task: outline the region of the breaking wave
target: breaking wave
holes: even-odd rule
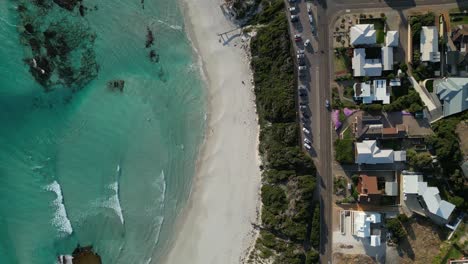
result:
[[[118,181],[115,181],[115,182],[108,185],[108,188],[113,191],[113,193],[109,198],[108,200],[104,201],[103,206],[108,208],[113,209],[119,218],[121,223],[124,224],[124,219],[121,206],[120,204],[119,191],[119,185]]]
[[[68,235],[72,234],[73,231],[70,220],[68,219],[66,209],[64,203],[62,192],[60,184],[56,181],[55,181],[45,187],[46,190],[54,192],[56,194],[56,198],[53,202],[53,206],[54,205],[56,210],[55,213],[54,217],[52,220],[53,225],[61,232],[65,233]]]

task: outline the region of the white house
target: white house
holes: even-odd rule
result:
[[[391,47],[398,47],[399,43],[399,35],[398,31],[387,31],[386,35],[386,39],[385,40],[386,46]]]
[[[350,44],[355,46],[356,45],[371,45],[376,43],[376,30],[374,30],[374,25],[372,24],[358,24],[356,25],[351,27],[350,30]]]
[[[434,82],[434,86],[438,97],[440,101],[443,106],[443,113],[444,117],[452,115],[463,111],[468,109],[468,78],[450,77],[449,78],[439,79]]]
[[[382,47],[382,58],[383,70],[385,71],[389,70],[393,70],[393,48],[391,47],[385,46],[387,47]]]
[[[394,162],[394,151],[387,149],[380,149],[377,145],[376,140],[365,140],[362,142],[356,142],[356,159],[355,163],[360,164],[386,164]]]
[[[428,187],[428,183],[423,181],[423,176],[419,174],[402,174],[403,178],[403,191],[404,195],[416,195],[422,197],[426,205],[429,212],[440,217],[445,220],[448,220],[455,207],[456,206],[440,198],[439,191],[437,187]]]
[[[360,48],[358,49],[354,49],[353,52],[352,64],[353,74],[355,77],[366,76],[381,76],[382,72],[382,64],[380,59],[366,59],[366,53],[364,48]]]
[[[420,35],[420,43],[421,61],[439,62],[440,60],[440,53],[438,50],[438,32],[436,27],[429,27],[423,26]]]
[[[381,223],[381,216],[379,213],[359,211],[351,211],[351,229],[352,227],[351,233],[355,236],[361,238],[370,238],[370,246],[380,246],[380,235],[371,235],[371,224],[376,224]]]
[[[384,79],[381,80],[375,80],[371,83],[370,81],[363,83],[356,83],[353,85],[355,97],[356,100],[361,100],[365,104],[370,104],[376,101],[380,101],[384,104],[390,104],[390,88],[387,84],[387,81]]]

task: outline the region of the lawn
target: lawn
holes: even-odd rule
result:
[[[374,28],[376,31],[376,39],[377,43],[384,43],[385,38],[384,29],[384,20],[380,18],[373,18],[371,19],[360,19],[360,24],[374,24]]]
[[[344,57],[345,56],[338,55],[340,56],[334,56],[334,60],[335,74],[344,74],[348,72],[347,69],[346,65],[346,61]]]
[[[433,91],[433,82],[435,81],[431,80],[430,80],[426,81],[426,82],[425,86],[428,91],[428,92],[432,93]]]
[[[468,24],[468,14],[459,13],[457,14],[450,14],[450,21],[451,27],[455,27],[459,25]]]

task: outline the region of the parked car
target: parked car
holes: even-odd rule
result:
[[[302,40],[302,39],[300,34],[295,34],[294,37],[295,41],[298,42]]]
[[[306,143],[310,145],[311,143],[311,141],[309,139],[305,138],[304,139],[304,143]]]
[[[301,105],[299,106],[307,106],[307,102],[303,101],[302,100],[299,104]]]
[[[305,110],[303,112],[302,110],[302,115],[303,117],[308,119],[310,116]]]
[[[305,89],[299,89],[299,95],[302,97],[306,97],[307,95],[307,93]]]
[[[308,16],[310,24],[311,23],[312,25],[313,21],[313,17],[310,13]]]
[[[302,49],[298,49],[297,52],[297,54],[304,54],[305,52],[306,51]]]
[[[290,2],[288,3],[293,3],[297,1],[295,0],[287,0]]]
[[[304,147],[308,150],[312,149],[311,148],[311,146],[309,144],[305,143],[304,142]]]
[[[305,46],[309,46],[310,45],[310,41],[308,38],[304,43]]]
[[[298,64],[301,66],[305,66],[306,63],[304,59],[303,58],[299,58],[301,59],[298,59]]]
[[[310,131],[307,129],[303,127],[302,129],[304,133],[309,134],[310,134]]]
[[[306,56],[303,54],[297,54],[297,57],[298,59],[302,59]]]
[[[289,10],[292,14],[293,13],[296,11],[296,7],[290,7]]]
[[[292,15],[290,16],[291,22],[295,22],[298,21],[299,17],[298,15]]]
[[[303,71],[307,69],[307,67],[305,66],[298,66],[298,70],[301,71]]]

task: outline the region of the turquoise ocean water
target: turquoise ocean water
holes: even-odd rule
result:
[[[141,0],[84,0],[83,5],[87,8],[84,16],[80,16],[77,6],[72,12],[60,7],[51,0],[1,0],[0,6],[0,263],[55,263],[57,255],[71,253],[77,244],[92,245],[106,263],[155,263],[174,230],[174,218],[186,201],[204,128],[204,95],[198,68],[184,30],[183,18],[176,1],[144,0],[144,9]],[[51,77],[52,83],[40,85],[32,72],[42,66],[39,57],[33,62],[32,42],[25,41],[25,21],[30,21],[29,33],[43,39],[47,28],[56,30],[53,41],[63,41],[58,37],[63,35],[71,52],[55,66],[61,77]],[[108,82],[116,79],[125,81],[123,92],[108,89]],[[154,45],[145,49],[148,30],[154,35]],[[150,49],[159,55],[157,62],[149,58]],[[47,6],[39,8],[35,2],[43,2]],[[65,77],[71,70],[76,73],[72,77]],[[40,54],[47,54],[43,46]]]

